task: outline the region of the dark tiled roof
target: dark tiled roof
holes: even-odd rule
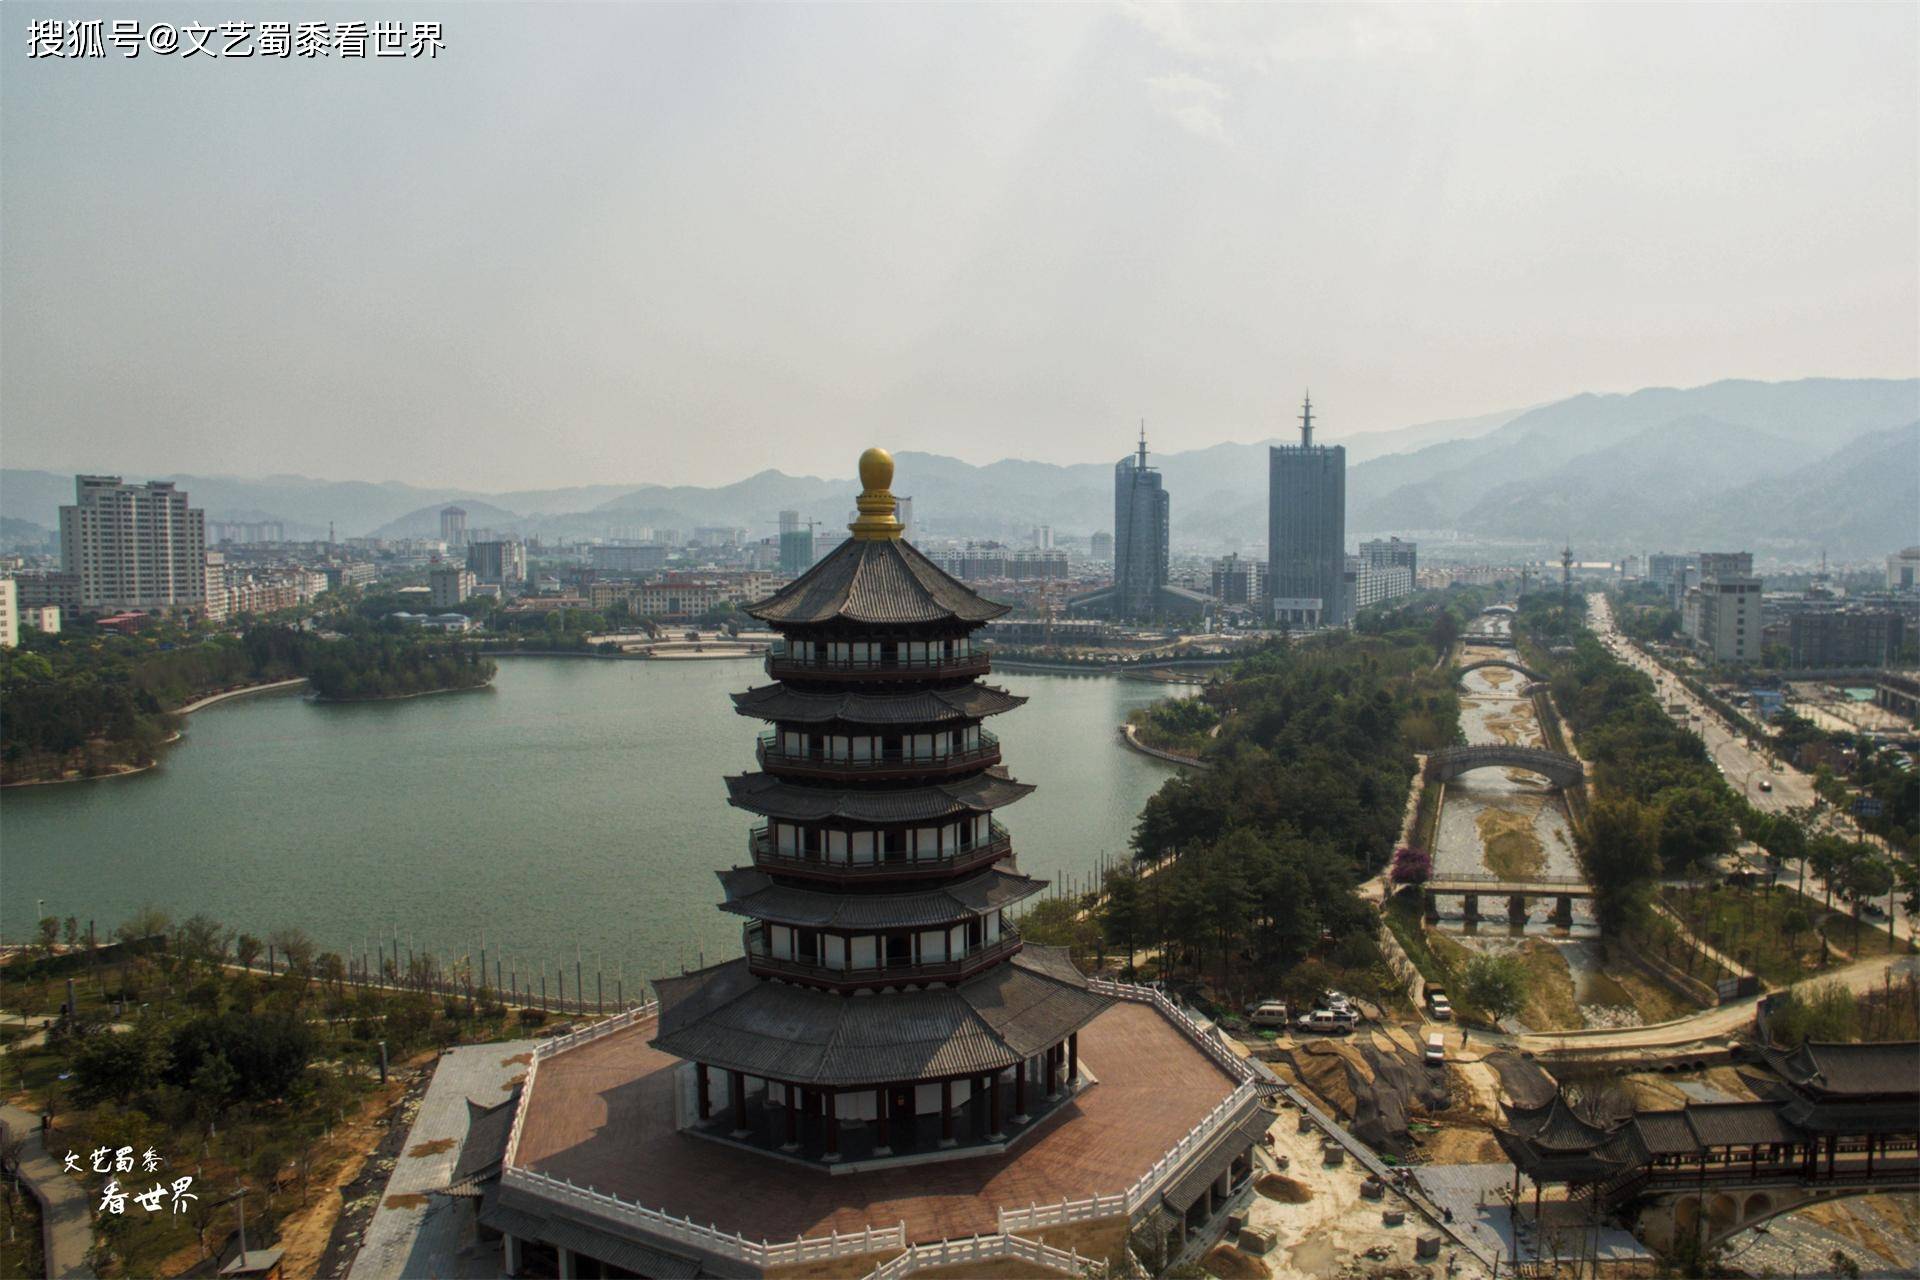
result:
[[[858,790],[806,786],[788,782],[760,772],[726,778],[732,805],[768,817],[804,821],[838,818],[877,823],[925,821],[962,813],[988,813],[1025,797],[1034,787],[1013,781],[998,768],[956,782],[894,790]]]
[[[788,924],[857,928],[928,926],[957,922],[1020,901],[1043,889],[1047,883],[996,867],[958,882],[910,893],[866,894],[826,892],[782,885],[754,867],[740,867],[718,873],[728,896],[721,909],[740,915]]]
[[[969,623],[983,622],[1008,612],[1009,606],[986,600],[940,569],[904,539],[869,539],[851,538],[774,596],[745,607],[748,613],[775,626],[817,624],[840,620],[877,624],[927,623],[954,620]]]
[[[897,725],[928,724],[984,718],[1015,709],[1027,700],[997,687],[973,683],[952,688],[885,694],[802,692],[779,682],[732,695],[738,713],[765,720],[800,723],[846,722],[856,724]]]
[[[1763,1047],[1763,1054],[1775,1071],[1794,1084],[1812,1091],[1833,1094],[1920,1094],[1920,1041],[1865,1043],[1808,1042],[1789,1053]]]
[[[456,1186],[497,1176],[501,1167],[519,1093],[517,1088],[508,1100],[489,1108],[467,1100],[469,1126],[450,1180]]]
[[[1699,1144],[1682,1111],[1655,1111],[1639,1113],[1635,1116],[1630,1125],[1637,1133],[1646,1153],[1651,1156],[1684,1154],[1696,1150]]]
[[[1037,967],[1017,957],[955,987],[850,997],[752,977],[743,959],[655,983],[661,1002],[659,1034],[651,1043],[663,1052],[764,1077],[806,1084],[860,1085],[964,1075],[1001,1069],[1030,1057],[1092,1020],[1109,1002],[1078,983],[1061,981],[1051,960]]]
[[[1559,1093],[1546,1106],[1533,1108],[1509,1107],[1507,1111],[1511,1130],[1542,1150],[1570,1152],[1590,1151],[1600,1146],[1613,1133],[1613,1127],[1596,1124],[1582,1117]]]
[[[1273,1116],[1262,1107],[1256,1097],[1248,1100],[1246,1113],[1237,1118],[1230,1130],[1192,1160],[1188,1167],[1179,1173],[1162,1193],[1164,1204],[1183,1215],[1230,1166],[1234,1160],[1245,1154],[1273,1122]]]
[[[1692,1103],[1683,1110],[1684,1119],[1702,1147],[1747,1146],[1803,1141],[1804,1135],[1783,1121],[1779,1104],[1768,1102],[1732,1102],[1728,1103]]]

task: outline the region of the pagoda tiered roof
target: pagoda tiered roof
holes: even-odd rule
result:
[[[847,691],[817,692],[797,690],[781,682],[731,695],[739,714],[770,721],[810,723],[837,721],[864,724],[934,724],[949,721],[978,719],[1010,711],[1024,704],[1026,699],[998,687],[972,683],[945,689],[925,689],[882,694]]]
[[[1017,956],[957,985],[858,998],[755,977],[744,958],[655,983],[660,1002],[659,1032],[652,1046],[678,1057],[802,1085],[855,1086],[962,1077],[1005,1069],[1035,1056],[1094,1019],[1110,1002],[1092,992],[1060,949],[1029,947]]]
[[[738,867],[718,873],[728,897],[720,909],[736,914],[778,923],[829,928],[902,928],[948,924],[1014,904],[1041,891],[1049,883],[996,867],[964,880],[914,892],[878,894],[852,894],[795,887],[783,884],[754,867]]]
[[[873,823],[901,823],[932,820],[963,813],[987,813],[1017,801],[1034,791],[1033,785],[1014,782],[1002,769],[994,768],[958,781],[919,785],[908,789],[874,790],[799,785],[762,772],[731,776],[726,779],[732,805],[771,818],[799,821],[815,821],[834,818]]]
[[[747,613],[778,628],[844,621],[865,624],[981,623],[1005,614],[1011,606],[987,600],[939,568],[912,545],[897,537],[851,538],[770,598],[746,606]]]

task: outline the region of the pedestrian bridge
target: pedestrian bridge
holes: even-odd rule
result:
[[[1544,683],[1549,681],[1550,677],[1526,667],[1519,662],[1503,658],[1489,658],[1460,666],[1455,671],[1455,678],[1457,682],[1470,672],[1486,668],[1501,667],[1510,669],[1533,681]]]
[[[1446,748],[1429,754],[1426,767],[1426,778],[1438,782],[1446,782],[1473,770],[1492,767],[1518,768],[1539,774],[1557,788],[1577,787],[1585,783],[1584,764],[1576,757],[1547,749],[1503,744],[1484,744]]]

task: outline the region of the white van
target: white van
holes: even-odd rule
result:
[[[1430,1033],[1427,1038],[1423,1057],[1426,1064],[1430,1066],[1443,1066],[1446,1060],[1444,1050],[1443,1036],[1440,1032]]]

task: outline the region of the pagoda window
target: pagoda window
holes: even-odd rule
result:
[[[963,732],[962,741],[964,745],[963,749],[969,751],[977,750],[980,744],[980,728],[977,724],[966,728]]]
[[[947,949],[950,956],[956,959],[963,958],[972,952],[967,935],[968,930],[964,924],[950,928],[947,932]]]
[[[769,954],[774,958],[789,960],[794,959],[793,942],[793,930],[786,925],[771,924],[767,928]]]
[[[851,757],[851,739],[844,735],[834,735],[828,740],[829,746],[828,755],[832,760],[843,761]]]
[[[1002,935],[1001,920],[1001,913],[998,909],[988,912],[984,918],[986,942],[991,943],[999,941]]]
[[[913,641],[908,644],[908,662],[915,665],[925,665],[927,661],[927,644],[922,641]]]
[[[896,643],[889,641],[875,646],[877,650],[877,657],[882,665],[896,665],[898,661],[899,647]]]
[[[822,852],[823,840],[823,832],[816,828],[803,828],[804,853],[808,856],[817,860]]]
[[[801,755],[807,753],[809,746],[809,740],[807,735],[800,733],[788,731],[783,733],[781,737],[781,749],[783,754],[790,755]]]
[[[905,860],[909,855],[909,835],[906,830],[896,828],[884,831],[884,851],[888,861]]]
[[[851,849],[852,861],[859,864],[871,864],[875,859],[876,844],[874,831],[856,831],[851,834]]]
[[[791,824],[776,824],[777,834],[777,846],[780,853],[788,855],[798,854],[798,828]]]
[[[842,936],[829,934],[824,937],[824,950],[823,957],[825,965],[831,969],[844,970],[847,966],[847,941]]]
[[[831,661],[836,664],[846,664],[850,659],[850,646],[845,642],[836,642],[831,643]]]
[[[885,935],[885,963],[887,967],[906,967],[913,963],[912,935],[896,935]]]
[[[852,759],[856,762],[864,763],[872,760],[876,754],[875,749],[876,739],[869,737],[859,737],[852,740]]]
[[[827,834],[828,838],[827,849],[828,861],[845,864],[849,859],[849,838],[847,832],[840,830],[830,830]]]
[[[969,919],[965,926],[966,939],[970,949],[976,949],[985,943],[985,924],[982,918],[977,916]]]
[[[943,962],[949,958],[948,935],[945,930],[938,931],[924,931],[920,933],[920,962],[925,963]]]
[[[819,963],[820,957],[819,935],[814,930],[795,930],[796,944],[796,959],[810,963]]]
[[[918,828],[914,829],[915,856],[916,860],[934,860],[939,857],[938,834],[936,829],[928,828]]]
[[[870,970],[878,967],[876,941],[875,936],[867,935],[850,938],[850,967],[855,970]]]
[[[932,734],[911,734],[913,759],[918,760],[928,760],[932,758],[934,753],[934,743]]]

